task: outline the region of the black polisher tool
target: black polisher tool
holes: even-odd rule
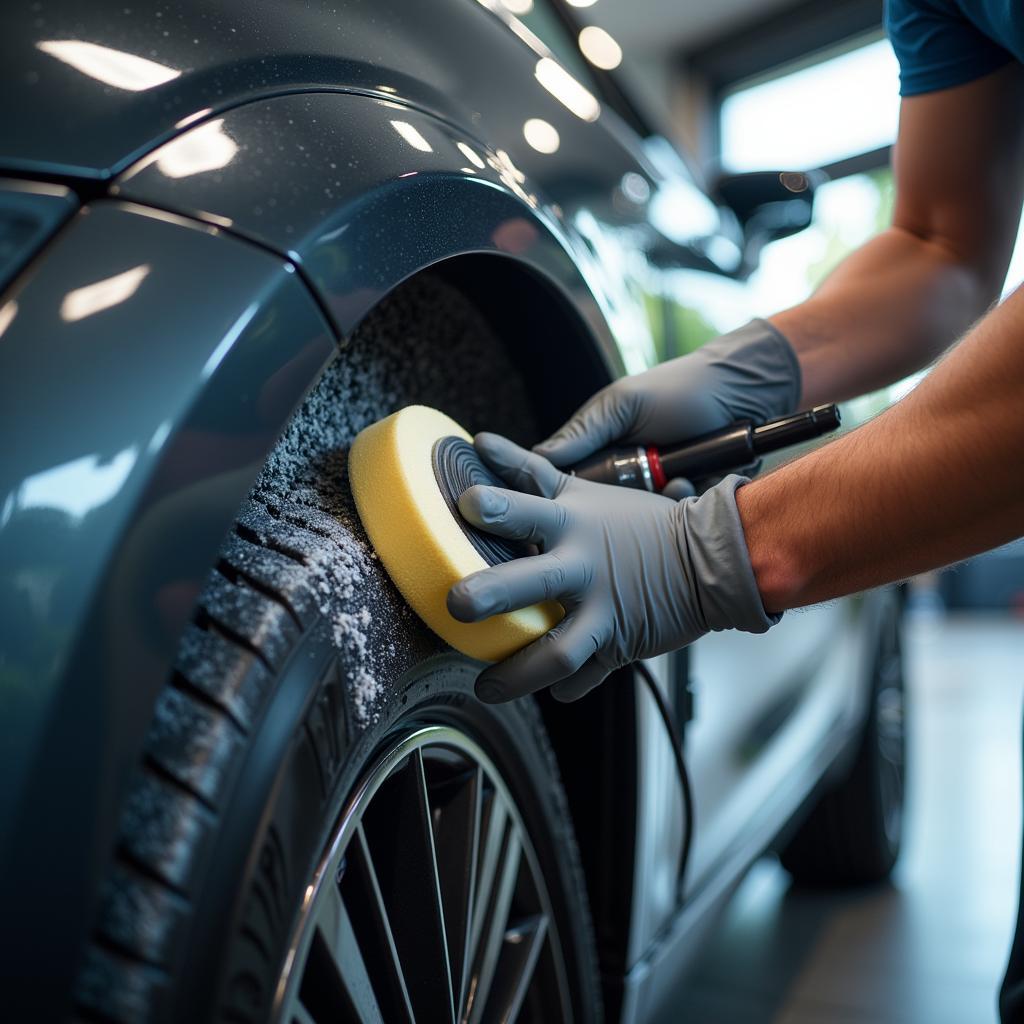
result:
[[[841,423],[839,408],[834,404],[826,404],[758,425],[748,420],[737,421],[726,427],[694,438],[682,445],[665,448],[638,446],[600,452],[573,467],[575,475],[598,482],[660,492],[672,478],[684,477],[696,483],[750,465],[763,455],[822,436],[836,429]]]

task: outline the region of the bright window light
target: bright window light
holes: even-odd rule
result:
[[[105,461],[95,454],[82,457],[44,471],[26,479],[16,492],[18,505],[23,508],[51,508],[60,510],[78,519],[113,498],[125,483],[138,458],[138,449],[134,446],[122,450]]]
[[[814,224],[806,230],[767,246],[749,283],[757,314],[766,315],[803,301],[844,256],[863,243],[887,224],[891,202],[891,178],[886,170],[871,174],[858,174],[831,182],[819,188],[816,193]]]
[[[1024,283],[1024,222],[1019,229],[1015,248],[1010,263],[1004,285],[1003,298]]]
[[[893,143],[898,125],[899,94],[898,64],[888,41],[883,39],[805,68],[739,89],[723,101],[721,115],[721,146],[723,166],[735,171],[777,168],[803,169],[820,166]]]

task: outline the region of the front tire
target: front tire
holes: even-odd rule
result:
[[[369,727],[360,727],[359,694],[343,684],[328,624],[320,615],[300,629],[280,599],[281,622],[274,626],[266,606],[275,599],[225,575],[227,563],[202,606],[190,640],[205,676],[184,670],[166,691],[124,816],[121,846],[107,882],[101,916],[77,990],[81,1008],[110,1021],[288,1022],[442,1020],[594,1021],[600,1017],[595,959],[583,878],[566,803],[539,713],[530,699],[499,706],[483,705],[472,695],[477,666],[454,653],[434,653],[403,674]],[[244,605],[259,593],[263,615],[225,626],[223,608]],[[257,722],[238,710],[267,700]],[[209,665],[219,668],[220,691],[210,690]]]
[[[175,671],[161,695],[121,813],[120,834],[76,987],[80,1016],[107,1024],[359,1020],[401,1021],[410,1007],[418,1021],[499,1020],[498,992],[521,1021],[598,1021],[601,1015],[593,934],[571,819],[543,724],[532,698],[493,708],[476,701],[471,687],[479,667],[447,649],[411,613],[373,555],[355,513],[346,478],[345,452],[360,429],[408,403],[438,404],[470,429],[488,427],[525,441],[536,434],[523,384],[489,325],[463,295],[440,279],[425,277],[408,282],[369,316],[293,418],[224,544],[179,649]],[[490,852],[474,869],[471,901],[452,865],[479,838]],[[317,899],[331,888],[331,871],[340,887],[332,912],[337,923],[343,907],[351,928],[326,928]],[[508,827],[500,834],[485,827],[486,808],[500,806]],[[385,804],[361,802],[371,788]]]

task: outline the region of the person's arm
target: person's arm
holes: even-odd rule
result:
[[[892,382],[928,364],[968,328],[998,296],[1016,235],[1024,183],[1024,69],[1013,61],[1000,70],[962,86],[903,99],[894,160],[896,199],[892,226],[850,255],[806,302],[768,318],[797,350],[803,380],[802,407],[848,398]]]
[[[461,496],[458,509],[471,524],[498,536],[537,543],[543,553],[486,568],[454,584],[448,595],[448,611],[460,621],[472,622],[546,600],[559,600],[567,617],[539,639],[479,675],[476,694],[483,700],[500,702],[552,684],[555,698],[571,701],[591,689],[617,667],[687,645],[709,631],[734,628],[763,633],[786,610],[854,592],[949,563],[1024,534],[1024,288],[995,310],[905,399],[862,428],[754,482],[731,475],[698,496],[678,502],[645,491],[600,484],[563,473],[544,458],[495,435],[477,435],[477,452],[512,489],[475,485]]]
[[[737,503],[753,571],[767,612],[773,613],[841,596],[951,563],[1024,534],[1024,288],[992,312],[906,398],[858,430],[739,489]]]
[[[535,450],[565,468],[612,443],[672,444],[744,417],[762,421],[804,407],[852,397],[899,379],[933,361],[997,299],[1015,239],[1024,185],[1024,69],[1013,61],[997,71],[961,86],[903,99],[895,160],[896,201],[892,226],[848,257],[807,301],[715,339],[694,352],[616,381],[596,394]],[[674,497],[688,492],[685,481],[670,484]]]

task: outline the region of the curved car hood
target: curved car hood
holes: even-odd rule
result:
[[[28,4],[5,4],[0,7],[0,67],[4,68],[3,100],[0,104],[0,169],[107,178],[211,109],[223,109],[260,96],[305,89],[349,89],[402,98],[467,125],[474,119],[465,88],[467,78],[483,79],[486,57],[463,34],[476,35],[488,13],[471,0],[433,0],[411,4],[395,0],[341,0],[340,4],[310,0],[180,0],[172,5],[135,0],[42,0]]]

